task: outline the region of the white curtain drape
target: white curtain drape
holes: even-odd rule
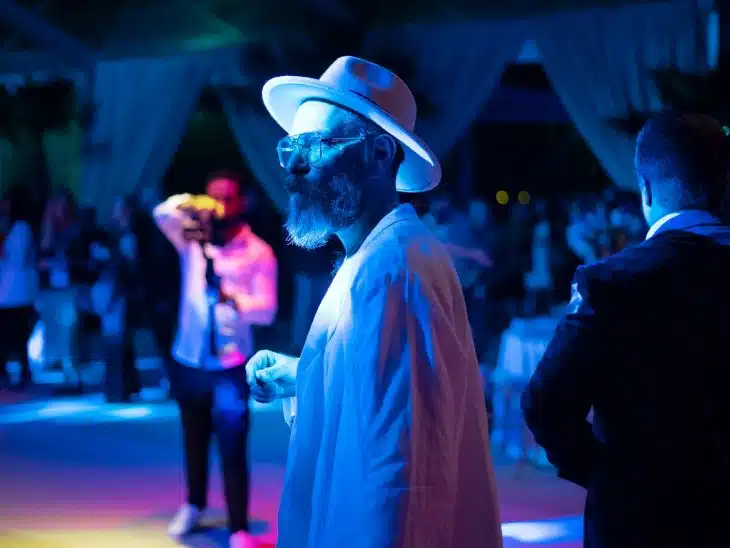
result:
[[[81,172],[81,156],[83,137],[83,131],[78,120],[72,120],[66,128],[59,130],[53,130],[45,131],[42,135],[42,145],[52,189],[65,188],[78,197]]]
[[[159,184],[183,136],[190,116],[197,104],[202,88],[209,80],[215,58],[212,54],[209,59],[201,55],[100,62],[94,75],[92,95],[97,109],[84,148],[81,197],[84,204],[96,207],[102,221],[110,212],[115,196],[137,192],[146,187]]]
[[[675,67],[684,72],[701,73],[709,68],[706,35],[706,17],[691,1],[638,5],[551,16],[535,23],[537,45],[541,53],[545,70],[554,88],[576,126],[609,175],[620,188],[634,190],[636,186],[633,164],[634,138],[610,127],[609,120],[624,117],[631,112],[648,113],[660,110],[663,105],[651,78],[654,69]]]
[[[288,196],[283,183],[284,172],[279,164],[276,148],[277,143],[284,135],[283,131],[263,109],[263,105],[253,105],[241,99],[229,85],[219,88],[219,95],[230,127],[238,143],[241,153],[253,174],[258,180],[261,186],[271,200],[280,211],[284,211],[288,206]]]
[[[480,21],[463,23],[416,24],[377,29],[369,37],[365,50],[366,56],[370,55],[375,59],[384,59],[393,54],[407,59],[410,74],[399,74],[417,95],[424,96],[433,107],[431,112],[420,111],[416,131],[442,159],[460,138],[466,129],[479,117],[492,91],[498,84],[506,64],[516,58],[522,45],[529,36],[529,25],[519,21]]]

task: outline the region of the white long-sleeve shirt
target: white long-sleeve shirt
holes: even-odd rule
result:
[[[481,380],[461,287],[445,248],[422,223],[411,206],[403,205],[390,212],[374,229],[357,252],[344,261],[317,312],[298,364],[295,410],[284,487],[279,514],[278,548],[499,548],[502,544],[498,504]]]
[[[31,227],[26,221],[17,221],[12,226],[7,236],[0,247],[0,308],[13,308],[29,306],[33,306],[39,290],[39,277],[36,262],[36,255]]]
[[[252,325],[268,325],[273,322],[277,309],[277,263],[271,247],[254,234],[247,225],[243,226],[236,236],[222,248],[205,244],[205,253],[212,258],[216,274],[221,277],[222,291],[235,301],[215,304],[217,355],[211,355],[208,306],[206,291],[206,260],[200,244],[183,240],[182,224],[183,216],[178,207],[182,202],[180,197],[173,197],[155,208],[154,217],[159,227],[177,249],[180,257],[182,281],[177,334],[172,353],[176,361],[189,366],[215,370],[241,366],[253,353]]]

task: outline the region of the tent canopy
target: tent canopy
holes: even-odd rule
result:
[[[87,202],[108,210],[111,196],[157,185],[172,155],[203,87],[218,85],[230,123],[253,172],[277,205],[285,199],[273,151],[281,131],[260,113],[260,101],[247,96],[245,88],[257,88],[267,71],[300,71],[316,75],[336,54],[358,53],[395,70],[426,98],[418,103],[438,105],[434,113],[422,108],[417,130],[441,157],[446,154],[483,110],[506,65],[520,58],[542,61],[554,87],[579,130],[619,186],[634,187],[629,140],[606,127],[606,120],[625,115],[628,110],[652,111],[662,106],[649,79],[649,69],[670,66],[697,73],[712,65],[706,41],[708,3],[704,0],[645,1],[613,0],[554,0],[549,13],[540,8],[544,0],[514,0],[503,2],[408,0],[393,5],[392,0],[355,0],[344,10],[336,0],[282,0],[275,2],[228,0],[157,0],[151,7],[140,0],[101,2],[97,0],[0,0],[0,42],[6,54],[0,53],[0,81],[8,87],[30,79],[72,78],[95,111],[91,124],[84,128],[84,170],[80,192]]]
[[[276,2],[257,0],[157,0],[153,2],[141,0],[117,0],[113,2],[94,0],[0,0],[0,71],[6,72],[21,63],[10,61],[8,53],[49,51],[46,55],[24,56],[25,68],[44,68],[55,61],[82,67],[94,56],[102,57],[153,56],[198,51],[253,43],[296,48],[307,42],[321,50],[328,33],[344,26],[370,26],[392,23],[443,21],[475,19],[529,18],[546,13],[544,0],[511,0],[507,2],[481,2],[473,0],[404,0],[394,3],[390,0],[354,0],[345,7],[335,0],[280,0]],[[552,0],[549,11],[569,10],[646,3],[647,0]]]

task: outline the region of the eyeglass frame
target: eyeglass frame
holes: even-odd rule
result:
[[[340,144],[349,144],[362,142],[374,133],[360,129],[357,136],[349,137],[330,137],[322,132],[309,132],[283,137],[277,144],[277,155],[279,159],[280,166],[286,169],[289,165],[282,159],[282,153],[285,142],[290,149],[291,154],[298,150],[303,160],[309,165],[315,165],[321,161],[323,155],[322,148],[323,144],[327,146],[334,147]],[[304,136],[317,136],[316,144],[305,147],[299,144],[299,139]],[[318,147],[318,155],[316,160],[312,160],[308,157],[313,149],[313,145]],[[309,154],[304,154],[302,149],[309,150]]]

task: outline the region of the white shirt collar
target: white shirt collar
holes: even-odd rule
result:
[[[674,224],[673,229],[680,229],[687,228],[691,226],[711,224],[716,224],[722,222],[709,211],[701,210],[690,210],[689,209],[670,213],[664,216],[654,223],[647,234],[646,239],[653,237],[664,225],[682,215],[682,220]]]
[[[672,219],[676,217],[682,213],[680,212],[672,212],[662,217],[652,225],[646,235],[646,240],[650,239],[662,226]]]

